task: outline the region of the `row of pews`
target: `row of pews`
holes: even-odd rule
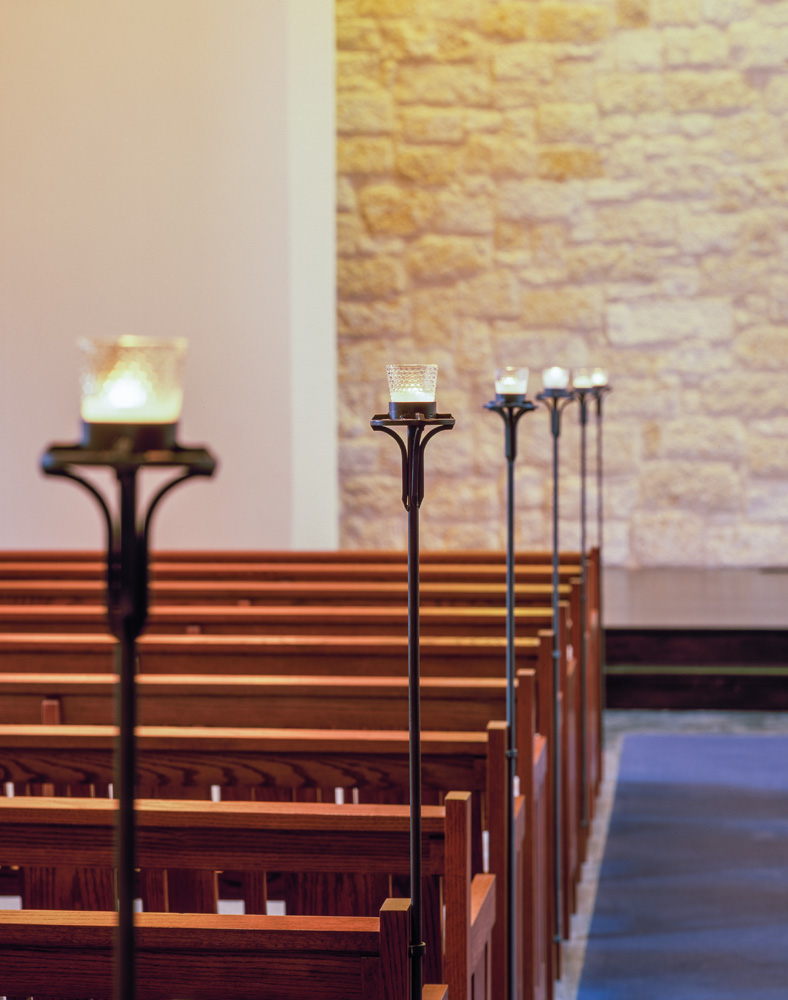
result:
[[[139,920],[137,985],[139,997],[394,998],[408,997],[408,790],[406,569],[404,553],[249,553],[159,553],[153,563],[149,628],[139,642],[137,811]],[[112,866],[113,641],[106,633],[101,560],[89,553],[0,553],[0,771],[6,794],[0,801],[2,892],[21,895],[24,910],[0,912],[0,996],[73,998],[110,996],[114,877]],[[421,553],[422,776],[424,803],[425,982],[424,998],[495,1000],[507,996],[507,744],[505,664],[505,567],[502,553]],[[578,552],[562,556],[557,661],[554,656],[550,554],[518,553],[516,685],[519,796],[515,799],[516,997],[520,1000],[550,999],[562,960],[553,927],[569,928],[601,764],[597,553],[588,555],[587,620],[582,621]],[[552,699],[555,663],[559,672],[561,746],[556,746]],[[219,897],[243,899],[244,915],[216,914]],[[584,685],[578,660],[584,630],[588,652]],[[284,900],[287,916],[266,915],[271,900]],[[555,900],[556,872],[563,892]]]

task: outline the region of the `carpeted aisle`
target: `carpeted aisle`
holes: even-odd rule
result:
[[[784,1000],[788,997],[788,735],[630,734],[624,738],[619,777],[577,1000]]]

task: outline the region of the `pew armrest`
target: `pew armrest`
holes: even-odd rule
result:
[[[448,1000],[449,993],[447,985],[428,984],[423,986],[422,993],[422,1000]]]
[[[493,926],[495,922],[496,894],[495,875],[479,874],[473,877],[471,888],[471,967],[475,968],[479,962],[485,947],[489,946]]]

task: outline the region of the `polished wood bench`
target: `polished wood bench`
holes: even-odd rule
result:
[[[408,636],[286,635],[156,634],[142,636],[136,644],[141,673],[284,674],[397,676],[408,672]],[[0,672],[34,672],[105,673],[113,671],[116,640],[109,635],[77,633],[1,633],[0,638]],[[506,639],[499,637],[458,637],[424,636],[420,642],[421,673],[425,676],[503,677],[505,673]],[[552,656],[552,633],[540,629],[536,635],[516,638],[516,663],[546,671]],[[566,659],[568,631],[564,630],[560,647],[562,659]]]
[[[283,676],[291,672],[303,676],[404,676],[407,669],[407,637],[231,636],[143,636],[138,645],[141,676],[155,672],[196,676],[208,672],[225,672],[236,680],[243,674]],[[0,668],[7,673],[105,672],[111,667],[114,639],[97,635],[0,636]],[[564,839],[569,855],[565,863],[572,875],[567,886],[576,884],[581,861],[579,796],[578,743],[581,738],[576,663],[568,660],[565,641],[561,646],[561,680],[564,693],[561,755],[566,775],[563,794],[568,832]],[[421,642],[422,683],[437,676],[502,678],[505,664],[505,639],[479,639],[424,637]],[[517,666],[534,666],[542,692],[552,695],[552,639],[546,630],[537,638],[517,638]],[[538,724],[540,733],[552,734],[552,714],[544,698]],[[265,716],[238,724],[259,724]],[[355,715],[342,725],[356,726]],[[226,714],[223,721],[236,721],[234,715]],[[404,714],[396,725],[407,725]],[[285,725],[303,725],[296,720]]]
[[[193,634],[403,635],[407,633],[407,608],[400,604],[376,605],[251,605],[189,604],[185,605],[161,605],[151,610],[145,630],[147,635],[188,633]],[[0,604],[0,633],[17,632],[41,633],[48,632],[108,633],[107,611],[105,605],[65,604]],[[506,612],[505,607],[428,605],[420,609],[420,636],[505,636]],[[515,627],[517,635],[533,634],[534,630],[552,627],[553,607],[535,605],[516,608]],[[567,597],[572,597],[572,588],[567,588]]]
[[[407,552],[402,549],[322,549],[318,550],[194,549],[175,550],[157,549],[152,554],[152,561],[171,562],[305,562],[309,563],[330,562],[399,563],[407,561]],[[20,549],[16,550],[0,550],[0,562],[94,562],[103,560],[104,554],[97,550],[51,549],[43,550]],[[425,548],[420,551],[420,562],[425,563],[497,564],[506,561],[506,552],[501,549],[461,549],[439,550]],[[517,563],[550,564],[553,550],[534,549],[516,551]],[[580,562],[581,552],[572,550],[561,550],[560,561],[576,564]]]
[[[407,683],[403,678],[326,680],[310,678],[245,679],[241,678],[168,678],[140,676],[138,680],[140,722],[225,726],[229,718],[245,726],[266,719],[276,726],[324,726],[328,720],[345,728],[361,723],[374,726],[376,718],[387,728],[404,725],[407,715]],[[112,678],[69,678],[65,676],[36,677],[0,679],[0,710],[12,715],[16,721],[32,722],[48,716],[50,721],[88,722],[97,717],[108,723],[112,717]],[[422,683],[422,707],[425,736],[424,776],[427,787],[447,782],[446,761],[434,757],[428,728],[485,728],[485,718],[505,718],[505,684],[501,681],[460,682],[426,678]],[[313,744],[309,752],[328,784],[346,786],[348,771],[355,782],[359,763],[343,759],[338,769],[329,768]],[[191,779],[207,766],[209,775],[220,780],[224,770],[209,760],[217,744],[207,736],[194,739],[211,747],[211,754],[197,754],[190,767]],[[492,870],[502,871],[505,848],[501,823],[492,823],[490,853]],[[517,701],[523,716],[517,737],[528,741],[529,704],[533,704],[534,693]],[[79,782],[95,773],[78,769],[57,776]],[[504,764],[500,765],[498,802],[505,798]],[[405,781],[404,734],[400,738],[401,784]],[[172,758],[167,773],[179,782],[178,758]],[[526,671],[518,679],[518,691],[524,683],[534,684],[533,674]],[[365,772],[361,764],[365,785],[375,781],[375,769]],[[478,777],[469,763],[466,773],[466,786]],[[522,750],[517,760],[522,767],[529,758],[529,750]],[[240,751],[228,747],[225,756],[238,759]],[[6,781],[26,774],[8,769]],[[504,757],[503,738],[499,733],[499,758]],[[302,775],[306,757],[302,756],[296,775]],[[451,761],[458,781],[460,761]],[[245,744],[248,737],[240,732],[235,741]],[[549,823],[553,813],[548,806],[545,822]],[[548,797],[553,786],[545,776]],[[3,759],[13,758],[14,751],[11,747]],[[546,753],[542,750],[542,767],[546,768]],[[253,769],[245,781],[256,780]],[[543,706],[542,713],[550,721],[551,715]],[[522,772],[521,783],[527,780],[528,770]],[[39,767],[49,757],[40,756]],[[243,773],[243,754],[238,765]]]
[[[388,893],[389,877],[407,875],[410,869],[410,820],[408,807],[392,805],[366,806],[252,802],[200,803],[166,800],[138,800],[135,810],[137,861],[142,871],[168,868],[207,870],[230,869],[257,873],[264,880],[266,871],[287,872],[300,878],[300,890],[287,904],[303,916],[369,916],[377,912]],[[425,807],[423,818],[424,931],[428,947],[424,978],[446,981],[452,995],[489,997],[488,976],[491,965],[491,934],[495,911],[495,876],[479,874],[471,878],[470,793],[448,793],[442,807]],[[55,908],[100,909],[113,888],[113,834],[117,805],[113,800],[60,798],[0,799],[0,824],[4,830],[0,860],[22,866],[48,864],[95,874],[67,883],[59,898],[49,897]],[[106,882],[103,894],[94,890],[100,881]],[[149,899],[142,897],[147,912]]]
[[[139,914],[137,918],[136,994],[142,1000],[189,996],[195,1000],[247,1000],[259,996],[260,982],[266,982],[270,996],[280,1000],[302,1000],[306,995],[315,1000],[411,1000],[408,951],[410,916],[409,900],[393,899],[385,902],[378,917],[312,917],[224,916],[205,914]],[[0,987],[7,996],[55,996],[69,1000],[80,1000],[86,996],[108,1000],[114,995],[112,954],[116,917],[112,912],[35,911],[0,911]],[[421,1000],[448,1000],[448,987],[425,985]]]
[[[212,562],[165,562],[155,559],[151,567],[153,581],[203,580],[210,581],[294,581],[326,583],[331,582],[403,582],[407,580],[407,560],[379,563],[358,561],[346,553],[344,561],[302,562],[230,562],[225,560]],[[0,561],[0,577],[4,580],[104,580],[106,571],[104,560],[76,562],[67,559],[59,561]],[[422,582],[483,583],[504,583],[506,579],[505,559],[498,563],[475,563],[463,564],[452,561],[433,563],[420,561],[419,575]],[[543,563],[522,563],[514,568],[517,583],[552,583],[552,567],[548,559]],[[559,566],[559,577],[563,580],[578,576],[580,564],[563,562]]]
[[[152,606],[195,603],[204,604],[306,604],[377,605],[386,604],[407,605],[407,582],[355,581],[315,581],[185,580],[153,580],[150,591]],[[0,580],[0,604],[103,604],[106,593],[105,583],[99,579],[75,580]],[[433,582],[423,580],[420,585],[420,604],[506,606],[506,588],[505,583]],[[531,603],[546,604],[552,600],[552,585],[543,583],[518,583],[515,590],[518,607]],[[569,583],[561,585],[561,598],[569,598]]]

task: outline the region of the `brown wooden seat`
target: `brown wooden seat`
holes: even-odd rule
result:
[[[153,561],[172,562],[340,562],[351,560],[358,562],[406,562],[407,552],[401,549],[293,550],[160,550],[153,553]],[[95,562],[103,559],[103,554],[95,550],[56,549],[52,550],[0,550],[0,562]],[[422,563],[458,562],[463,564],[482,563],[493,564],[505,562],[505,551],[496,549],[448,550],[421,549],[420,557]],[[552,550],[519,550],[515,556],[518,563],[551,563]],[[563,550],[560,555],[564,562],[579,563],[581,556],[579,551]]]
[[[325,582],[401,582],[407,579],[407,560],[383,562],[360,561],[353,558],[352,553],[346,553],[343,561],[293,562],[271,561],[171,561],[154,560],[151,568],[154,581],[200,580],[237,581],[249,580],[258,582],[282,580]],[[104,559],[93,562],[65,560],[58,561],[0,561],[0,577],[5,580],[103,580],[105,575]],[[496,563],[480,562],[464,564],[453,561],[438,562],[420,561],[420,577],[425,582],[503,583],[506,578],[505,558]],[[518,583],[551,583],[552,567],[549,559],[544,562],[521,563],[514,569]],[[580,570],[579,563],[564,562],[559,565],[559,575],[563,580],[576,576]]]
[[[151,602],[153,607],[164,604],[293,604],[405,604],[407,600],[407,584],[403,581],[313,581],[197,580],[155,580],[151,587]],[[84,580],[8,580],[0,579],[0,604],[85,603],[93,605],[102,603],[105,596],[105,583],[97,578]],[[434,582],[427,580],[420,583],[421,604],[506,606],[506,587],[504,583]],[[551,600],[552,588],[548,582],[516,584],[517,605],[532,603],[545,604]],[[569,584],[562,584],[561,597],[569,597]]]
[[[410,820],[407,806],[344,806],[295,803],[200,803],[166,800],[138,800],[135,812],[138,863],[142,870],[231,868],[261,875],[255,884],[259,898],[249,902],[259,913],[265,897],[265,872],[292,872],[300,878],[300,891],[288,900],[288,910],[306,916],[368,916],[376,913],[387,895],[390,875],[408,875],[410,862]],[[425,971],[427,980],[443,979],[456,996],[489,998],[490,946],[495,910],[495,877],[481,874],[471,878],[471,793],[448,793],[443,807],[425,807],[423,818],[425,937],[428,947]],[[112,882],[113,832],[117,803],[109,799],[16,798],[0,800],[0,823],[4,830],[0,860],[21,865],[76,865],[82,872],[94,870],[97,878],[67,883],[54,908],[93,909],[97,898],[91,890],[102,875]],[[143,904],[148,911],[148,900],[143,889]],[[472,956],[474,939],[480,944]]]
[[[268,796],[284,788],[295,798],[313,793],[332,796],[335,785],[343,788],[349,801],[355,788],[360,802],[385,801],[398,791],[406,796],[408,777],[407,737],[405,733],[173,729],[140,728],[139,733],[139,795],[183,795],[206,798],[213,783],[236,797]],[[533,772],[528,769],[529,755],[524,750],[517,759],[529,833],[524,845],[520,925],[526,937],[522,951],[525,996],[542,996],[551,947],[552,842],[548,801],[552,785],[547,778],[547,752],[544,739],[534,735],[534,673],[524,670],[517,679],[524,696],[519,699],[521,746],[534,745]],[[446,790],[453,787],[475,792],[474,872],[481,871],[479,805],[486,805],[484,825],[490,830],[490,870],[504,877],[506,869],[505,815],[506,747],[505,727],[500,723],[489,726],[487,733],[423,733],[422,749],[424,802],[440,802]],[[84,794],[85,787],[104,795],[112,778],[112,727],[5,726],[0,729],[0,776],[15,783],[19,794],[46,781],[56,781],[59,793]],[[501,877],[496,938],[506,919],[505,878]]]
[[[261,982],[267,983],[270,1000],[302,1000],[306,995],[321,1000],[410,1000],[408,954],[409,900],[387,899],[377,918],[222,916],[206,914],[138,914],[136,980],[139,1000],[155,1000],[188,996],[198,1000],[256,1000]],[[61,911],[0,911],[0,986],[8,996],[56,996],[71,1000],[90,996],[100,1000],[113,996],[112,949],[116,918],[114,913]],[[422,1000],[448,1000],[447,986],[424,986]]]
[[[249,605],[192,604],[188,605],[162,605],[152,609],[146,627],[146,634],[241,634],[402,635],[407,634],[407,608],[399,604],[381,605]],[[0,604],[0,633],[108,633],[107,611],[104,605]],[[504,636],[506,625],[505,607],[428,605],[420,609],[420,635],[425,636]],[[517,635],[530,635],[539,629],[552,627],[552,607],[533,605],[517,608],[515,614]]]
[[[139,668],[142,673],[190,674],[225,673],[236,675],[289,675],[397,676],[407,673],[408,635],[369,636],[363,635],[250,635],[158,634],[141,636],[137,644]],[[105,673],[113,671],[116,641],[109,635],[74,633],[0,633],[0,672],[81,673]],[[456,636],[423,636],[420,642],[421,673],[425,676],[468,677],[501,677],[505,674],[506,638]],[[541,634],[516,638],[517,666],[541,668],[552,658],[552,642],[543,629]],[[567,635],[565,631],[561,648],[562,657],[566,657]]]

